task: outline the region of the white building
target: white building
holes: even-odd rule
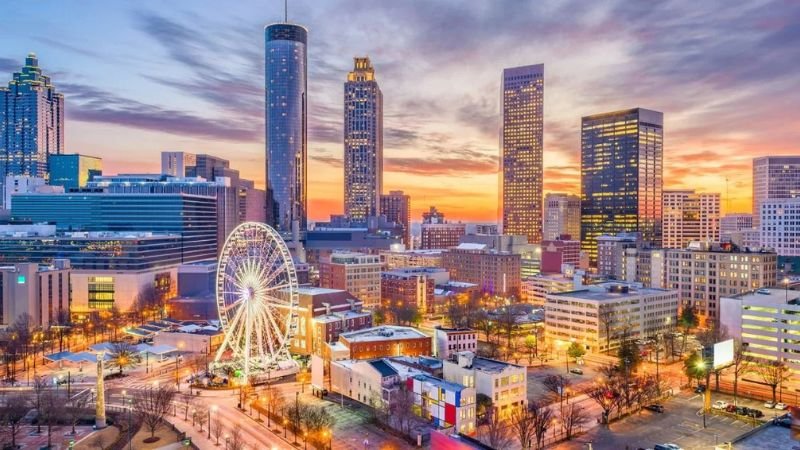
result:
[[[12,198],[13,194],[26,193],[63,193],[65,189],[61,186],[50,186],[46,184],[46,179],[24,175],[9,175],[5,177],[5,184],[0,185],[3,187],[0,209],[11,210]]]
[[[727,214],[720,219],[720,238],[724,239],[732,233],[744,230],[749,230],[753,229],[753,215],[748,213],[730,213],[732,214]]]
[[[581,202],[579,196],[562,193],[548,193],[545,197],[544,202],[543,235],[543,240],[555,240],[564,235],[570,235],[573,240],[580,240]]]
[[[521,286],[521,296],[524,302],[539,306],[543,306],[548,293],[571,291],[582,286],[582,280],[585,273],[582,271],[574,271],[574,275],[564,274],[541,274],[523,279]]]
[[[458,383],[449,382],[426,374],[418,374],[405,380],[410,391],[414,393],[415,404],[420,407],[420,415],[429,420],[438,428],[452,428],[459,433],[470,435],[475,433],[476,429],[475,423],[476,419],[476,389],[472,387],[466,387]]]
[[[761,205],[766,199],[779,199],[794,198],[800,196],[800,156],[766,156],[753,159],[752,193],[753,219],[753,227],[759,228]]]
[[[664,248],[684,248],[692,241],[708,241],[715,242],[719,241],[720,199],[720,193],[697,193],[693,190],[664,190],[662,199],[663,213],[662,244]]]
[[[597,263],[598,275],[617,280],[625,280],[625,258],[626,250],[632,248],[636,248],[639,241],[638,233],[633,232],[631,233],[620,233],[616,235],[602,235],[596,238],[597,248]]]
[[[0,328],[8,327],[20,316],[24,314],[30,315],[35,326],[45,328],[53,323],[57,323],[59,312],[69,314],[70,304],[70,280],[71,270],[69,260],[57,260],[51,265],[41,265],[33,263],[22,263],[0,266]]]
[[[332,361],[330,365],[331,371],[331,386],[332,390],[360,402],[377,408],[383,403],[388,402],[392,393],[398,390],[401,379],[399,373],[383,359],[369,360],[350,360]]]
[[[790,198],[788,199],[764,199],[761,204],[760,218],[759,222],[760,242],[763,247],[772,249],[780,256],[800,256],[800,198]]]
[[[720,321],[731,337],[741,341],[747,355],[764,360],[776,360],[780,355],[792,371],[800,374],[800,322],[796,319],[800,314],[800,291],[772,288],[762,288],[733,296],[721,298],[721,306]],[[797,384],[797,379],[794,377],[789,379]]]
[[[476,356],[473,352],[462,352],[451,356],[450,360],[443,361],[443,374],[445,380],[468,387],[474,387],[477,393],[489,396],[503,419],[509,418],[512,410],[524,406],[527,402],[527,371],[525,367],[513,364]]]
[[[443,360],[449,359],[452,354],[464,351],[468,351],[477,352],[477,335],[476,331],[468,328],[449,328],[438,326],[434,329],[434,356]]]
[[[589,353],[598,353],[619,347],[622,335],[626,333],[631,338],[642,338],[668,331],[676,324],[679,300],[677,291],[648,288],[635,284],[609,282],[585,287],[584,289],[560,293],[552,293],[547,295],[545,306],[545,322],[546,338],[551,344],[556,352],[565,352],[572,342],[579,342]],[[607,327],[611,338],[607,339]]]

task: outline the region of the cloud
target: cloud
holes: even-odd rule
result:
[[[484,160],[467,160],[459,158],[438,157],[424,158],[412,158],[394,157],[392,158],[384,158],[384,170],[392,172],[428,176],[439,176],[446,175],[463,177],[478,174],[491,174],[497,172],[497,164]]]
[[[19,71],[21,67],[24,63],[22,60],[18,61],[14,59],[10,58],[0,57],[0,73],[6,73],[10,74],[15,71]]]

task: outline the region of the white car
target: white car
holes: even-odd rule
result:
[[[776,407],[776,403],[772,401],[766,401],[763,406],[766,408],[771,409]]]
[[[723,410],[727,408],[729,404],[728,402],[720,400],[717,400],[712,406],[713,409]]]
[[[775,409],[779,410],[783,410],[787,409],[788,406],[784,403],[780,402],[774,405]]]

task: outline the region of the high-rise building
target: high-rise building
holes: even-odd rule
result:
[[[188,172],[191,168],[196,166],[197,155],[181,151],[165,151],[161,153],[161,174],[177,177],[184,177],[189,176]]]
[[[580,237],[581,217],[581,202],[579,196],[560,193],[550,193],[545,196],[544,204],[543,233],[543,240],[555,240],[564,235],[568,235],[576,240]]]
[[[96,176],[102,175],[102,159],[98,157],[78,154],[60,154],[58,155],[51,155],[49,159],[49,169],[50,175],[49,184],[55,186],[62,186],[66,190],[83,188]]]
[[[411,246],[411,213],[410,196],[400,191],[390,191],[389,194],[384,194],[380,196],[380,213],[385,216],[388,221],[396,223],[402,226],[403,230],[403,243],[409,250]]]
[[[0,267],[0,326],[6,328],[14,324],[15,320],[24,314],[29,315],[32,321],[32,325],[38,328],[47,329],[52,324],[58,323],[60,312],[69,314],[71,297],[70,280],[71,271],[69,260],[57,259],[50,265],[40,265],[36,263],[19,263]]]
[[[663,190],[663,248],[685,248],[691,241],[703,241],[718,242],[720,236],[719,232],[720,210],[720,193],[697,193],[693,190]]]
[[[731,244],[722,244],[692,243],[688,249],[667,249],[666,256],[667,265],[666,288],[679,291],[683,307],[692,305],[698,314],[709,320],[719,320],[719,301],[721,297],[734,295],[752,290],[775,285],[777,281],[777,255],[772,251],[743,249]]]
[[[760,204],[767,199],[777,199],[794,198],[800,196],[800,156],[767,156],[753,159],[752,197],[753,211],[753,227],[759,228]]]
[[[266,133],[267,221],[280,231],[292,231],[295,222],[301,231],[307,228],[307,83],[307,29],[301,26],[287,23],[277,23],[265,27],[266,56],[265,61],[265,115]]]
[[[799,198],[765,199],[760,203],[761,211],[759,217],[760,229],[759,227],[760,244],[764,247],[772,249],[781,257],[800,257],[800,196]]]
[[[753,230],[753,215],[748,213],[730,213],[732,214],[727,214],[720,219],[720,238],[723,239],[733,233],[745,230]]]
[[[542,64],[503,69],[502,100],[503,118],[501,142],[501,175],[502,179],[501,196],[502,230],[504,234],[526,235],[530,243],[539,243],[542,238],[543,154],[543,112],[544,90],[544,68]]]
[[[319,263],[320,286],[325,288],[342,289],[347,291],[363,303],[365,308],[373,308],[380,305],[381,295],[381,270],[382,266],[379,256],[353,252],[338,251],[331,254],[329,258]]]
[[[383,272],[381,276],[381,298],[384,306],[391,311],[406,307],[413,307],[423,314],[434,312],[434,287],[438,284],[437,279],[443,279],[445,284],[449,279],[448,272],[442,268],[405,268]]]
[[[592,263],[597,259],[597,237],[601,235],[615,235],[621,232],[638,232],[642,241],[653,247],[660,247],[662,238],[663,136],[663,113],[641,108],[632,109],[582,117],[581,154],[581,240],[583,250],[587,252]]]
[[[26,57],[25,65],[20,72],[15,72],[7,88],[0,88],[0,183],[9,175],[25,175],[48,179],[48,158],[52,155],[63,153],[64,147],[64,99],[62,94],[57,93],[48,76],[43,75],[35,54],[31,53]]]
[[[445,219],[445,214],[437,210],[435,206],[431,206],[428,212],[423,213],[423,222],[421,225],[421,249],[445,249],[459,245],[460,240],[466,233],[466,225],[462,223],[448,223]]]
[[[625,257],[627,249],[634,249],[639,245],[638,234],[634,233],[620,233],[614,236],[606,235],[598,236],[596,240],[597,250],[597,262],[598,274],[603,277],[607,277],[616,280],[626,280],[626,272]]]
[[[344,87],[344,214],[354,220],[364,220],[368,217],[378,215],[380,211],[380,196],[382,192],[383,168],[383,99],[381,90],[375,78],[375,71],[368,57],[355,57],[353,71],[349,72]]]
[[[478,284],[482,293],[501,296],[519,296],[521,281],[521,255],[512,253],[490,250],[484,244],[462,244],[457,247],[452,248],[442,253],[442,267],[449,271],[451,280]]]

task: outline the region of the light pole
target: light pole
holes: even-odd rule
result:
[[[132,450],[132,437],[131,433],[132,421],[132,402],[133,401],[129,402],[128,413],[129,411],[128,418],[128,431],[127,429],[128,434],[129,446],[128,445],[129,450]],[[124,400],[123,402],[123,407],[124,405]]]
[[[211,435],[210,437],[211,431],[210,432],[211,425],[211,413],[212,411],[216,412],[217,408],[217,405],[212,405],[212,406],[208,413],[208,433],[207,438],[210,440]]]

